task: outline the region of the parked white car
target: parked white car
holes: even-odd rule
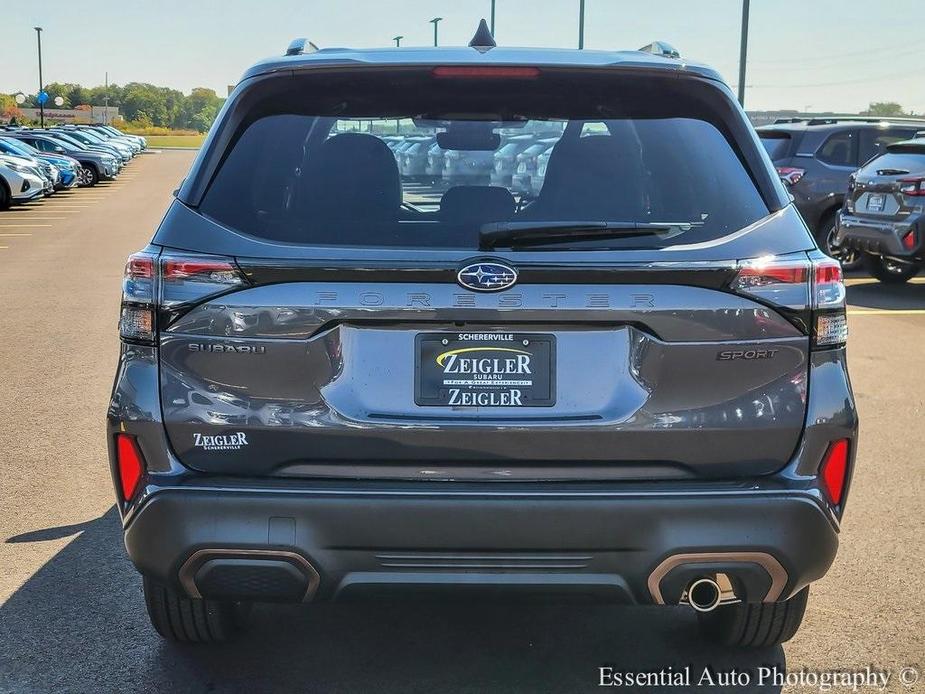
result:
[[[44,195],[45,181],[35,168],[25,164],[13,157],[0,156],[0,209],[6,209],[14,202],[25,202],[40,197]]]
[[[56,168],[48,162],[43,161],[16,153],[2,152],[0,156],[7,164],[12,163],[29,169],[40,177],[43,182],[44,191],[46,195],[51,195],[56,191],[54,187],[60,174]]]

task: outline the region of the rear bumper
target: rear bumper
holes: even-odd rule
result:
[[[149,485],[125,529],[125,545],[138,570],[193,596],[265,600],[329,600],[383,593],[477,595],[524,593],[642,604],[677,603],[692,578],[720,571],[731,576],[739,598],[751,602],[782,600],[825,574],[837,551],[837,521],[818,496],[808,492],[740,485],[697,489],[665,486],[658,490],[608,488],[512,490],[421,485],[375,486],[343,483],[300,488],[249,488],[238,482],[201,479],[193,486],[160,488]]]
[[[577,595],[633,603],[676,603],[691,572],[727,573],[740,583],[741,599],[754,602],[784,598],[824,575],[835,557],[839,520],[851,491],[850,480],[839,508],[825,502],[817,469],[831,441],[850,438],[849,481],[854,467],[858,422],[842,349],[812,352],[804,434],[789,464],[774,474],[730,481],[712,480],[471,482],[221,476],[193,472],[175,457],[167,443],[161,418],[156,349],[125,344],[108,415],[110,467],[118,489],[114,447],[116,432],[135,436],[148,466],[145,486],[133,501],[120,504],[129,556],[140,571],[190,594],[214,595],[251,586],[248,599],[327,600],[372,592],[517,592]],[[782,583],[771,575],[783,571]],[[683,564],[670,568],[679,555]]]
[[[925,219],[920,215],[913,215],[899,222],[872,220],[842,213],[839,217],[838,228],[835,241],[838,245],[851,250],[878,255],[902,258],[922,258],[925,245]],[[916,231],[917,236],[915,245],[911,250],[903,247],[902,238],[912,230]]]

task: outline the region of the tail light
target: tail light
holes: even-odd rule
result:
[[[851,173],[848,178],[848,187],[844,202],[844,209],[850,213],[854,213],[854,202],[853,198],[856,182],[856,173]]]
[[[840,439],[830,444],[823,458],[820,468],[820,475],[824,491],[833,505],[839,505],[843,499],[847,478],[849,454],[849,439]]]
[[[799,182],[805,174],[805,169],[793,167],[777,167],[777,171],[781,179],[788,185],[792,186]]]
[[[757,299],[763,303],[773,306],[799,327],[810,333],[813,348],[828,348],[844,345],[847,338],[847,322],[845,308],[845,291],[840,263],[828,257],[813,259],[802,257],[772,257],[743,261],[729,287],[734,291]]]
[[[163,255],[160,260],[161,277],[160,306],[172,309],[182,305],[201,301],[206,298],[246,284],[246,280],[231,259],[215,256],[183,256]]]
[[[119,325],[120,335],[124,340],[140,342],[154,342],[155,324],[156,255],[146,252],[139,252],[129,257],[125,267],[122,285],[122,301]]]
[[[742,262],[730,288],[737,293],[749,296],[780,309],[793,319],[799,312],[805,312],[811,301],[809,280],[812,267],[811,263],[807,257],[779,257],[769,256]],[[801,327],[808,328],[808,322]]]
[[[900,191],[905,195],[916,197],[925,197],[925,178],[913,178],[909,179],[903,179],[899,180]]]
[[[916,245],[917,239],[915,230],[911,230],[903,236],[901,240],[902,245],[905,250],[913,251]]]
[[[813,261],[813,270],[812,305],[814,322],[813,343],[815,347],[835,347],[842,346],[847,342],[848,331],[845,300],[846,294],[840,262],[830,258]]]
[[[117,471],[119,479],[119,486],[123,501],[129,501],[134,497],[137,491],[145,469],[144,461],[135,439],[127,434],[119,433],[116,437],[116,455]]]
[[[129,257],[124,270],[122,303],[119,327],[122,340],[153,345],[159,322],[166,323],[185,309],[208,298],[246,284],[248,282],[231,259],[217,256],[193,256],[164,254],[142,251]]]

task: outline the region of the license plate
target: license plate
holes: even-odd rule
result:
[[[469,407],[547,407],[555,404],[555,336],[546,334],[455,332],[451,333],[424,333],[417,335],[415,351],[415,403],[424,406]]]
[[[867,205],[867,210],[873,212],[881,212],[884,210],[885,202],[885,194],[869,194]]]

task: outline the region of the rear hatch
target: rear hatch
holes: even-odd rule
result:
[[[740,478],[773,472],[788,462],[799,442],[806,412],[813,243],[764,160],[756,140],[724,87],[710,81],[616,71],[539,70],[455,75],[430,68],[389,75],[358,68],[266,79],[229,106],[154,240],[160,283],[159,336],[163,416],[170,443],[183,464],[207,472],[252,475],[519,480]],[[382,136],[435,136],[443,152],[493,152],[504,137],[538,127],[560,130],[539,196],[524,200],[505,186],[415,187],[410,199]]]
[[[868,163],[857,172],[851,181],[846,201],[846,209],[856,217],[877,222],[887,222],[902,221],[914,213],[921,213],[925,194],[925,139],[919,144],[903,144],[891,145],[887,152]]]

